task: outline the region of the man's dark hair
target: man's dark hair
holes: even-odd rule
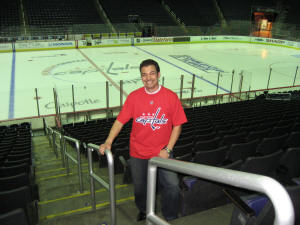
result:
[[[157,72],[160,72],[160,68],[157,62],[151,59],[147,59],[143,61],[142,61],[140,65],[140,71],[141,73],[141,68],[144,67],[152,65],[156,66],[155,67]]]

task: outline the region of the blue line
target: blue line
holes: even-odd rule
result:
[[[132,46],[146,53],[163,61],[175,67],[184,71],[189,74],[193,75],[195,74],[191,72],[186,70],[185,69],[174,64],[160,57],[155,55],[152,53],[140,48],[136,46]],[[199,75],[195,75],[195,77],[196,77],[216,87],[218,86],[214,83],[203,78],[198,76]],[[220,86],[219,87],[219,88],[228,93],[230,92],[230,91]]]
[[[9,113],[8,117],[9,119],[13,119],[14,117],[14,111],[15,95],[15,69],[16,57],[16,53],[14,49],[13,54],[12,62],[11,77],[10,88],[9,109]]]

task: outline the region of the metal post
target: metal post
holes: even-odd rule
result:
[[[108,114],[109,106],[109,84],[107,80],[106,82],[106,114],[107,120],[109,118]]]
[[[83,193],[83,187],[82,174],[81,163],[80,148],[80,143],[77,139],[75,145],[76,146],[77,154],[77,167],[79,179],[80,187],[80,193]]]
[[[181,75],[181,79],[180,88],[180,100],[182,100],[183,90],[183,85],[184,75]]]
[[[54,102],[55,106],[55,110],[56,116],[58,113],[58,107],[57,100],[57,96],[55,88],[53,88]]]
[[[78,175],[80,187],[80,193],[84,192],[83,191],[82,171],[81,166],[80,146],[80,141],[76,139],[66,136],[64,136],[64,148],[63,146],[64,151],[64,155],[66,158],[66,165],[67,173],[69,173],[69,166],[68,159],[71,159],[77,166]],[[77,158],[76,159],[71,155],[68,153],[67,149],[66,140],[70,141],[74,143],[76,148],[76,154]]]
[[[53,149],[56,156],[57,159],[58,157],[57,149],[56,142],[56,134],[52,129],[52,137]]]
[[[58,114],[59,112],[58,116],[59,124],[58,125],[60,126],[58,126],[60,133],[62,130],[62,126],[61,113],[60,106],[58,106]]]
[[[298,69],[298,65],[296,68],[295,76],[294,77],[293,86],[295,86],[295,83],[297,75]]]
[[[75,97],[74,90],[74,86],[72,83],[72,94],[73,108],[73,121],[77,120],[76,119],[75,110]]]
[[[123,103],[123,80],[120,80],[120,106],[122,109]]]
[[[40,117],[39,103],[39,100],[37,88],[35,88],[35,89],[36,98],[35,96],[37,104],[38,117]]]
[[[94,173],[93,174],[92,159],[92,151],[95,150],[99,155],[99,146],[92,144],[88,144],[88,156],[89,170],[90,180],[91,186],[90,184],[92,203],[92,210],[96,210],[95,190],[94,185],[94,179],[99,183],[109,190],[110,194],[110,201],[111,219],[111,223],[112,225],[116,225],[116,214],[115,210],[116,206],[115,192],[114,173],[114,162],[112,154],[110,150],[105,150],[105,154],[107,158],[108,163],[109,175],[109,184],[106,182],[101,178]]]
[[[243,71],[241,71],[240,78],[239,91],[239,98],[241,98],[241,94],[243,86]]]
[[[191,95],[191,104],[193,102],[194,94],[195,78],[195,74],[193,74],[192,81]]]
[[[55,133],[59,136],[60,142],[59,141],[60,145],[60,150],[62,161],[62,166],[65,167],[64,154],[63,149],[64,151],[63,146],[64,142],[63,144],[63,138],[62,134],[56,131],[53,132],[57,132]]]
[[[216,95],[218,95],[219,82],[220,72],[218,73],[217,84],[216,91]]]
[[[92,205],[92,210],[95,211],[96,209],[96,205],[95,192],[95,188],[94,179],[92,175],[93,174],[92,157],[92,152],[89,148],[88,151],[88,162],[90,163],[88,163],[90,179],[90,189]]]
[[[231,103],[232,93],[233,83],[235,70],[233,70],[232,73],[231,85],[230,90],[230,101]]]
[[[270,68],[269,77],[268,77],[267,90],[269,90],[269,86],[270,78],[271,78],[272,68]]]
[[[69,158],[67,156],[66,138],[64,138],[63,141],[63,148],[65,165],[67,172],[68,176],[70,171],[69,166]]]
[[[250,95],[251,87],[249,84],[248,97],[248,101],[250,99]]]

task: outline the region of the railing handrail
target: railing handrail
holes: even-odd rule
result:
[[[264,193],[268,196],[273,204],[275,212],[275,218],[274,225],[293,225],[295,220],[294,209],[290,197],[284,187],[278,182],[272,178],[265,176],[227,169],[204,165],[181,161],[156,157],[154,157],[149,161],[148,172],[147,197],[147,225],[156,224],[162,224],[164,225],[169,224],[157,216],[156,216],[154,211],[155,203],[156,175],[157,167],[160,167],[178,172],[183,173],[213,181],[222,183],[241,188],[247,189]]]
[[[100,177],[93,173],[92,160],[92,151],[95,150],[100,156],[99,147],[100,146],[93,144],[89,143],[87,146],[88,152],[88,161],[89,167],[90,181],[91,185],[90,186],[91,190],[92,204],[92,209],[95,210],[96,208],[95,191],[94,184],[94,180],[95,180],[105,187],[105,188],[109,190],[110,194],[110,201],[111,219],[111,223],[112,225],[116,225],[116,214],[115,210],[116,206],[115,194],[114,173],[114,163],[113,156],[110,150],[105,150],[105,154],[107,158],[108,163],[109,175],[109,184],[106,182]]]
[[[67,171],[68,174],[69,172],[69,167],[68,158],[72,160],[77,166],[78,176],[80,187],[80,193],[83,193],[83,185],[82,174],[81,163],[80,146],[80,141],[74,138],[64,135],[63,136],[62,147],[63,149],[65,160]],[[67,152],[67,148],[66,141],[67,140],[74,143],[76,148],[76,151],[77,159],[76,159],[71,155]]]

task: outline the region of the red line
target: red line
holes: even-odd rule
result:
[[[119,85],[115,82],[104,72],[86,55],[78,48],[77,50],[93,65],[110,83],[119,91],[121,91]],[[123,89],[123,94],[127,97],[128,95]]]

